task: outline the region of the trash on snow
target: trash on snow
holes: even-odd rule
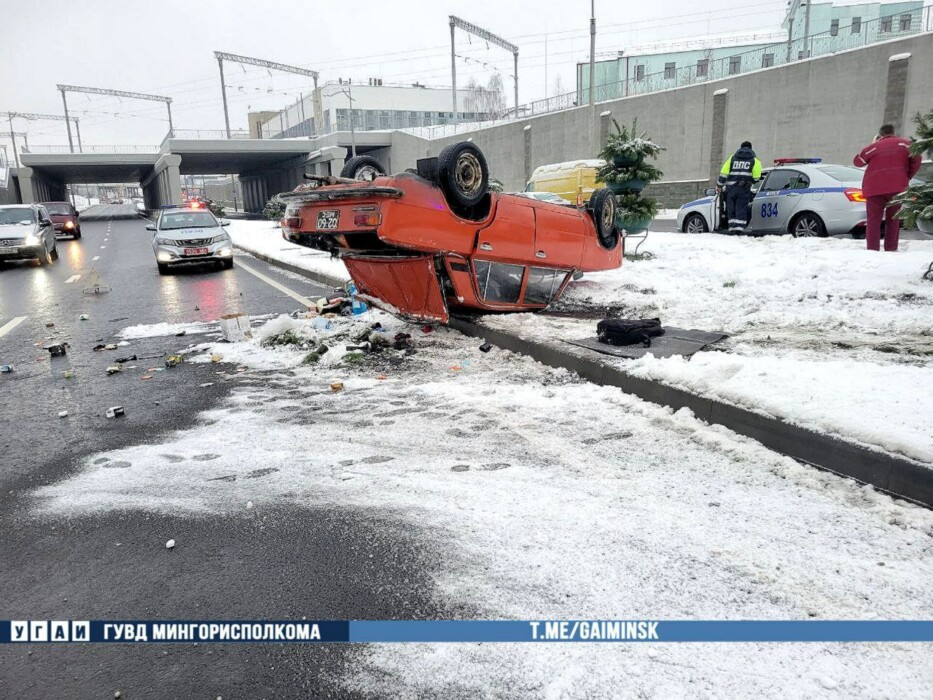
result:
[[[123,406],[115,406],[108,408],[105,414],[107,418],[114,418],[125,415],[125,410]]]
[[[228,342],[239,342],[251,337],[250,326],[250,319],[248,315],[241,313],[236,314],[230,314],[222,316],[219,323],[223,339]]]

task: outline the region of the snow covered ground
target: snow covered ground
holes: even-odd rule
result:
[[[228,230],[235,245],[252,253],[272,258],[298,266],[308,271],[332,276],[345,281],[349,276],[343,263],[326,253],[299,246],[283,239],[280,228],[273,222],[265,221],[231,220]]]
[[[525,314],[485,318],[484,324],[555,342],[595,335],[595,320],[606,315],[661,318],[665,325],[727,332],[730,340],[691,359],[649,357],[635,361],[606,360],[642,377],[654,379],[916,460],[933,465],[933,373],[933,284],[920,279],[933,257],[933,241],[902,241],[898,254],[869,254],[862,241],[847,239],[795,239],[789,236],[739,237],[652,232],[638,252],[649,254],[612,271],[590,274],[568,288],[553,315]],[[236,221],[229,227],[238,246],[315,271],[347,279],[344,265],[324,254],[283,241],[278,228],[267,222]]]
[[[703,395],[724,400],[821,431],[832,433],[927,463],[933,463],[933,393],[933,285],[920,277],[933,258],[933,241],[902,241],[898,254],[868,253],[862,241],[839,239],[794,239],[788,235],[758,238],[652,232],[640,251],[651,256],[623,264],[619,270],[592,274],[570,287],[555,310],[560,316],[526,314],[485,318],[485,323],[535,338],[572,339],[595,335],[595,320],[604,316],[659,317],[665,325],[727,332],[732,337],[713,352],[702,352],[689,361],[679,358],[615,361],[634,374],[657,379]]]
[[[504,351],[478,352],[478,342],[442,328],[428,334],[374,311],[352,321],[338,317],[329,331],[314,328],[322,321],[273,318],[242,344],[217,343],[188,329],[199,350],[189,361],[208,361],[211,353],[223,354],[217,381],[239,378],[227,401],[160,441],[89,456],[76,476],[35,491],[34,511],[47,519],[124,509],[202,517],[218,514],[273,518],[279,509],[332,505],[374,512],[402,523],[440,563],[431,593],[446,608],[477,618],[924,619],[933,607],[933,514],[797,463],[720,428],[707,426],[685,411],[675,413]],[[393,697],[859,697],[920,698],[933,696],[933,661],[927,644],[527,645],[371,645],[347,677],[351,689]],[[412,333],[416,355],[390,350],[350,363],[344,355],[347,338],[377,320],[391,339],[398,330]],[[323,341],[331,347],[316,364],[302,364],[308,348],[262,345],[288,330],[310,348]],[[175,332],[175,327],[135,328],[125,338]]]

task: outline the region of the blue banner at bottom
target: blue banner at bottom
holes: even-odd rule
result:
[[[225,620],[181,621],[125,620],[115,621],[17,620],[0,622],[0,643],[257,643],[391,643],[542,642],[846,642],[933,642],[933,621],[888,620],[788,621],[579,620],[537,620],[515,621],[476,620],[392,621],[359,620],[347,621],[231,621]]]

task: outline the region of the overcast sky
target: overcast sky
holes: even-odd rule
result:
[[[387,83],[450,86],[449,14],[455,14],[519,45],[519,86],[521,103],[574,89],[575,62],[588,60],[590,3],[586,0],[354,0],[350,2],[294,1],[270,3],[235,0],[159,0],[144,3],[129,1],[3,0],[3,39],[0,43],[0,111],[63,114],[58,83],[153,93],[172,97],[175,129],[223,129],[223,116],[215,49],[319,70],[322,80],[382,78]],[[648,2],[596,0],[597,55],[657,42],[699,38],[707,34],[779,32],[787,0],[652,0]],[[84,144],[158,144],[168,129],[164,104],[69,93],[69,110],[80,119]],[[282,108],[308,89],[309,79],[225,63],[232,128],[246,128],[247,111]],[[484,84],[495,70],[502,73],[510,106],[512,102],[512,57],[508,52],[457,31],[458,84],[474,76]],[[16,121],[15,131],[28,131],[31,144],[67,144],[63,123]]]

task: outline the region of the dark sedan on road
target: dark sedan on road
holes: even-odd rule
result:
[[[43,205],[48,211],[51,219],[53,223],[56,235],[71,236],[75,239],[81,238],[81,231],[79,218],[79,214],[71,203],[67,202],[44,202]]]
[[[161,212],[157,223],[147,225],[147,230],[154,232],[152,244],[160,274],[168,274],[171,268],[180,264],[203,263],[219,263],[226,270],[233,266],[233,250],[230,235],[221,228],[229,225],[229,221],[216,219],[210,211],[200,208],[186,206],[166,209]]]
[[[12,205],[0,206],[0,261],[30,259],[36,259],[39,265],[49,264],[58,257],[54,227],[48,211],[43,205],[34,204],[30,205]]]

